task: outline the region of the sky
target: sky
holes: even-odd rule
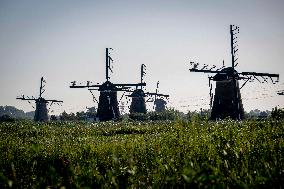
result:
[[[53,114],[58,114],[64,111],[71,112],[84,111],[87,107],[98,106],[93,101],[91,95],[87,89],[69,89],[70,81],[101,83],[105,81],[105,48],[110,47],[114,49],[110,54],[114,60],[111,81],[115,83],[136,83],[140,81],[140,64],[145,64],[147,68],[145,77],[146,91],[151,92],[155,91],[157,81],[159,81],[159,92],[170,95],[168,106],[184,112],[209,108],[209,97],[208,74],[189,72],[190,60],[211,66],[221,67],[223,59],[227,66],[231,66],[230,41],[230,23],[240,27],[238,38],[239,52],[238,50],[239,63],[236,68],[238,72],[249,71],[280,74],[280,79],[278,84],[253,82],[247,84],[241,91],[245,111],[254,109],[269,110],[277,106],[284,107],[284,96],[277,95],[275,91],[284,90],[284,50],[284,1],[280,0],[169,0],[79,0],[51,0],[47,1],[39,0],[0,0],[0,105],[11,105],[26,111],[32,111],[33,107],[25,101],[15,100],[18,95],[38,96],[41,76],[46,80],[46,91],[43,96],[47,99],[64,100],[62,106],[52,106]],[[148,108],[152,109],[152,104],[148,103]],[[119,99],[123,93],[118,93]],[[98,98],[97,90],[94,94]],[[127,102],[124,97],[122,102]]]

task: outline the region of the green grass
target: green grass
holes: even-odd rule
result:
[[[284,121],[254,121],[234,122],[229,120],[221,122],[203,122],[199,120],[189,122],[182,121],[166,122],[117,122],[97,123],[69,122],[40,123],[28,122],[0,123],[0,188],[16,187],[25,188],[59,188],[63,185],[67,188],[167,188],[187,187],[200,188],[279,188],[284,181]]]

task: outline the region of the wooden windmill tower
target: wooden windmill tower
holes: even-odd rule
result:
[[[42,97],[42,95],[45,91],[44,87],[46,86],[43,84],[47,82],[45,81],[42,76],[41,78],[40,91],[38,99],[33,97],[31,98],[27,96],[26,98],[23,94],[21,97],[18,97],[15,99],[26,100],[30,103],[30,101],[35,101],[36,105],[35,113],[34,117],[34,121],[38,121],[45,122],[49,121],[47,105],[49,103],[51,103],[50,106],[54,103],[61,103],[64,101],[54,100],[46,100],[46,99]]]
[[[105,64],[106,66],[106,80],[104,83],[100,84],[93,85],[88,80],[86,85],[76,85],[76,81],[71,82],[71,84],[70,88],[87,88],[91,91],[94,90],[98,90],[100,93],[99,100],[100,101],[94,100],[98,102],[97,116],[100,121],[116,120],[120,118],[120,114],[118,105],[117,96],[117,92],[120,91],[128,91],[132,87],[145,86],[146,84],[145,83],[131,84],[130,83],[124,84],[115,84],[109,81],[110,79],[109,75],[109,71],[111,71],[112,73],[111,64],[113,60],[110,56],[109,50],[113,50],[110,48],[106,48],[106,52],[105,56],[106,60]]]
[[[210,95],[210,108],[212,105],[213,96],[211,92],[212,88],[211,80],[216,81],[216,85],[214,98],[213,105],[211,112],[210,120],[223,119],[229,117],[233,119],[240,120],[244,119],[244,111],[242,103],[240,90],[248,81],[252,81],[255,79],[262,83],[266,82],[270,79],[273,83],[278,82],[279,78],[279,74],[260,73],[254,72],[238,72],[234,69],[238,65],[236,54],[238,50],[236,36],[239,32],[239,27],[230,24],[231,48],[232,63],[231,67],[225,68],[224,63],[222,68],[218,69],[214,66],[209,69],[207,65],[204,64],[200,69],[199,63],[189,62],[193,67],[189,70],[192,72],[200,72],[212,74],[217,74],[209,77]],[[239,86],[239,80],[244,80],[244,82],[240,88]],[[276,81],[272,78],[277,78]]]
[[[132,93],[132,94],[126,96],[133,98],[132,99],[130,107],[130,114],[137,113],[146,113],[147,111],[146,106],[146,102],[154,102],[155,107],[155,111],[160,112],[164,111],[166,108],[166,106],[167,102],[163,99],[169,97],[169,95],[166,95],[158,93],[159,83],[158,81],[156,91],[155,93],[146,92],[146,94],[143,89],[143,86],[140,87],[142,88],[136,88]],[[145,70],[146,67],[143,63],[141,66],[141,83],[143,83],[143,79],[146,73]],[[146,97],[149,97],[146,101],[145,100]]]
[[[157,112],[161,112],[166,110],[166,107],[167,101],[166,101],[169,97],[169,95],[167,95],[159,93],[159,82],[158,80],[156,87],[156,91],[154,93],[148,92],[145,93],[146,96],[151,97],[145,102],[154,102],[155,111]]]
[[[130,114],[137,113],[144,113],[144,115],[147,111],[146,107],[145,96],[146,96],[143,90],[143,86],[139,87],[141,88],[136,88],[130,95],[126,95],[132,98],[131,104],[130,107]],[[143,79],[146,73],[145,70],[146,67],[143,63],[141,66],[141,79],[140,83],[143,83]]]

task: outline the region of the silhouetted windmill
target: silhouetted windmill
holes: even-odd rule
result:
[[[76,81],[72,82],[71,81],[72,85],[71,84],[70,88],[87,88],[91,91],[93,90],[97,90],[100,92],[99,101],[96,100],[95,96],[93,96],[94,101],[98,102],[97,116],[100,121],[116,120],[120,118],[120,114],[118,105],[117,96],[117,92],[120,91],[128,91],[132,87],[145,86],[146,84],[145,83],[131,84],[130,83],[124,84],[115,84],[109,81],[110,77],[109,76],[109,71],[111,71],[112,73],[111,64],[113,60],[110,56],[109,50],[113,50],[110,48],[106,48],[106,71],[106,81],[102,84],[100,84],[92,85],[91,82],[87,81],[87,85],[76,85]]]
[[[143,90],[143,86],[140,87],[142,88],[137,88],[129,95],[125,95],[131,97],[132,99],[130,107],[130,114],[137,113],[145,113],[147,112],[145,100],[146,95],[145,94]],[[145,71],[146,67],[143,63],[141,66],[141,79],[140,83],[143,83],[143,79],[146,73]]]
[[[47,104],[51,102],[50,106],[54,103],[58,103],[58,104],[63,102],[64,101],[54,100],[46,100],[46,99],[42,97],[42,95],[45,91],[44,87],[46,86],[43,84],[47,82],[45,81],[42,76],[41,78],[40,91],[38,99],[33,97],[31,98],[27,96],[26,98],[23,94],[21,97],[18,97],[15,99],[26,100],[30,103],[32,103],[29,101],[35,101],[36,105],[35,113],[34,117],[34,121],[40,121],[45,122],[49,121],[48,113]]]
[[[154,101],[155,109],[156,112],[161,112],[166,110],[166,106],[167,102],[164,98],[168,99],[169,95],[167,95],[159,93],[158,88],[159,90],[159,82],[158,80],[156,88],[156,92],[154,93],[146,92],[145,95],[147,96],[151,96],[152,98],[147,100],[147,102]]]
[[[269,78],[273,84],[279,81],[279,74],[260,73],[254,72],[237,72],[235,69],[238,63],[237,62],[236,54],[238,50],[236,36],[239,32],[239,27],[230,24],[231,45],[232,65],[233,66],[225,68],[223,60],[223,67],[219,69],[214,69],[216,68],[215,64],[212,68],[208,69],[208,65],[203,64],[205,65],[199,69],[199,63],[189,62],[193,67],[189,70],[192,72],[200,72],[212,74],[216,74],[214,77],[209,76],[210,98],[210,108],[212,105],[212,101],[213,97],[212,92],[212,87],[211,80],[216,81],[216,85],[213,105],[210,119],[214,120],[219,119],[223,119],[229,117],[233,119],[242,120],[244,117],[244,111],[241,98],[240,90],[248,81],[252,81],[255,79],[261,83],[268,82]],[[239,80],[243,80],[245,81],[240,88],[239,86]],[[276,76],[277,80],[273,80]]]
[[[164,97],[168,99],[169,95],[160,94],[158,93],[159,81],[157,84],[156,92],[154,93],[147,92],[145,93],[142,85],[140,89],[138,88],[137,88],[129,95],[125,95],[132,98],[131,104],[130,107],[130,114],[137,113],[146,113],[147,111],[146,106],[146,102],[153,102],[154,100],[155,110],[156,111],[160,112],[165,110],[167,102],[163,99]],[[143,63],[141,66],[141,83],[143,83],[143,79],[146,73],[145,70],[146,67]],[[151,97],[149,99],[145,101],[146,96],[147,97]]]

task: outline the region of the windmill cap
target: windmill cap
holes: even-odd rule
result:
[[[104,82],[99,88],[99,91],[110,90],[116,90],[117,89],[115,85],[109,81]]]
[[[231,79],[233,76],[237,79],[239,78],[238,73],[236,70],[231,67],[229,67],[222,69],[219,74],[218,72],[213,78],[214,81],[219,81]]]
[[[132,94],[131,93],[130,97],[145,97],[145,94],[143,90],[141,89],[137,89],[135,90],[134,90]]]

